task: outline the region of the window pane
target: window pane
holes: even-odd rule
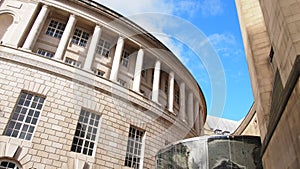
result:
[[[65,24],[54,20],[51,20],[47,28],[46,33],[47,35],[57,38],[61,38],[62,35],[65,28]]]
[[[142,140],[143,134],[144,132],[138,129],[131,127],[130,127],[128,136],[127,151],[125,161],[125,166],[136,168],[139,168],[139,166],[141,155],[142,149],[141,151]]]
[[[22,139],[30,140],[32,136],[33,131],[36,124],[39,116],[39,112],[38,112],[38,114],[33,113],[38,111],[36,110],[40,111],[42,106],[41,107],[35,106],[39,104],[42,105],[41,101],[45,102],[44,101],[44,98],[34,95],[23,92],[20,95],[19,99],[17,102],[18,106],[16,106],[16,107],[13,112],[14,112],[9,122],[6,130],[5,135],[15,137]],[[33,115],[37,116],[35,117],[37,118],[32,118]]]
[[[81,110],[78,121],[76,129],[73,140],[73,145],[72,143],[71,151],[72,151],[88,155],[92,155],[95,147],[96,142],[95,140],[97,132],[98,126],[99,125],[95,126],[95,122],[97,117],[101,117],[100,116],[85,110]]]
[[[72,38],[72,41],[70,41],[74,44],[75,44],[79,46],[86,47],[88,39],[89,39],[89,33],[85,32],[84,31],[77,28],[76,28],[74,32],[74,34]]]

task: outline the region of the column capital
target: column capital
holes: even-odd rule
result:
[[[42,7],[43,8],[49,9],[49,6],[47,4],[43,4]]]
[[[172,70],[169,74],[169,76],[174,77],[175,75],[173,71]]]
[[[70,13],[70,14],[69,18],[73,18],[76,19],[77,17],[77,15],[73,13]]]

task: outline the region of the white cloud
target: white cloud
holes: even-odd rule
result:
[[[201,5],[200,7],[203,15],[207,16],[212,15],[217,15],[222,13],[223,11],[223,6],[221,0],[204,0]]]
[[[234,45],[236,43],[236,39],[235,39],[234,35],[233,35],[229,33],[224,33],[222,34],[217,33],[210,35],[208,38],[212,44],[218,46],[216,45],[225,44],[229,44]]]
[[[175,42],[173,38],[167,35],[174,35],[174,32],[170,33],[170,30],[173,31],[177,29],[179,33],[184,26],[182,25],[178,25],[181,24],[173,21],[177,19],[169,20],[168,21],[168,17],[164,17],[163,15],[177,16],[183,15],[192,17],[199,14],[205,16],[221,14],[223,10],[221,0],[142,0],[128,0],[124,1],[110,0],[95,0],[98,2],[125,16],[126,17],[135,22],[153,35],[169,48],[186,66],[190,59],[188,55],[187,55],[182,43]],[[212,37],[214,41],[218,40],[219,41],[229,39],[227,40],[231,40],[229,36],[223,36],[216,34]],[[162,15],[151,15],[154,13]],[[185,23],[183,21],[179,21],[182,23]]]

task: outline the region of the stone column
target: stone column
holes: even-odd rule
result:
[[[90,45],[88,51],[85,61],[83,68],[85,70],[90,71],[92,67],[93,59],[94,61],[94,56],[96,51],[97,45],[101,35],[101,29],[99,25],[96,25],[94,29],[93,37],[92,37]]]
[[[23,45],[22,49],[32,50],[34,43],[35,43],[38,36],[41,30],[48,15],[49,11],[48,7],[47,5],[43,5],[42,8],[39,13],[28,35]]]
[[[143,64],[144,50],[142,49],[141,48],[138,52],[136,60],[135,69],[134,77],[133,82],[133,88],[132,86],[133,91],[138,92],[140,92],[140,88],[141,76],[142,66]]]
[[[152,101],[157,102],[158,104],[159,93],[159,89],[160,77],[160,73],[161,63],[158,59],[155,64],[154,73],[153,83],[152,92]]]
[[[195,105],[194,117],[195,121],[195,129],[198,135],[202,134],[201,133],[200,128],[200,119],[199,106],[199,102],[200,101],[196,100]]]
[[[61,60],[63,56],[67,47],[71,33],[75,26],[76,22],[76,16],[73,14],[72,13],[69,17],[69,19],[66,26],[61,38],[60,42],[59,43],[55,54],[53,58],[56,59]]]
[[[194,120],[194,108],[193,101],[194,103],[193,98],[193,94],[191,90],[188,97],[188,108],[187,106],[188,110],[187,112],[188,116],[188,124],[191,128],[193,126]]]
[[[124,38],[120,36],[118,39],[116,48],[111,70],[110,79],[112,81],[117,82],[118,73],[120,64],[120,62],[123,50],[124,44]]]
[[[168,110],[171,112],[173,112],[174,96],[174,72],[170,72],[169,75],[169,90],[168,95],[169,93],[168,98]]]
[[[179,117],[182,121],[186,122],[186,114],[185,101],[186,103],[185,96],[185,83],[183,82],[181,82],[180,87],[180,104]]]

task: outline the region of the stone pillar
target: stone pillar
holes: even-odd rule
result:
[[[199,106],[199,102],[200,101],[196,100],[195,105],[194,117],[195,121],[195,129],[198,135],[202,134],[201,133],[200,128],[200,119]]]
[[[41,10],[38,15],[27,37],[23,45],[22,49],[32,50],[34,44],[41,30],[48,15],[49,11],[49,10],[47,5],[43,5]]]
[[[76,22],[76,16],[73,14],[72,13],[69,17],[69,19],[66,26],[61,38],[60,42],[59,43],[55,54],[53,58],[56,59],[61,60],[63,56],[67,47],[71,33],[75,26]]]
[[[140,49],[138,52],[136,60],[135,69],[133,84],[133,88],[132,86],[133,91],[138,92],[140,92],[140,88],[141,76],[142,67],[143,63],[144,51],[143,49]]]
[[[187,110],[188,118],[188,124],[191,128],[193,126],[194,120],[194,108],[193,101],[194,103],[193,98],[193,94],[191,90],[188,97],[188,108],[187,106],[188,112]]]
[[[152,92],[152,101],[157,102],[158,104],[159,93],[159,89],[160,77],[160,73],[161,63],[158,59],[155,64],[154,73],[153,83]]]
[[[85,70],[90,71],[91,69],[94,58],[94,56],[96,51],[97,45],[101,35],[101,29],[99,25],[96,25],[94,31],[88,51],[85,61],[83,68]]]
[[[114,57],[111,71],[110,78],[111,81],[117,82],[118,73],[120,64],[120,62],[123,50],[124,44],[124,38],[120,36],[118,39],[116,48]]]
[[[168,95],[169,93],[168,98],[168,110],[171,112],[173,112],[174,96],[174,72],[170,72],[169,75],[169,90]]]
[[[180,87],[180,104],[179,117],[182,121],[186,122],[186,114],[185,101],[186,103],[185,96],[185,83],[183,82],[181,82]]]

